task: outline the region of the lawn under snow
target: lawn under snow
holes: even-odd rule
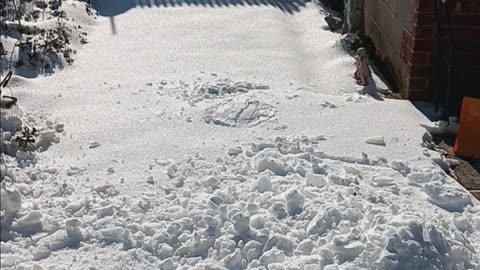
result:
[[[2,236],[1,249],[1,268],[10,269],[314,269],[480,269],[480,204],[444,172],[449,166],[440,154],[423,147],[429,140],[422,125],[432,124],[407,101],[377,99],[356,93],[358,89],[351,78],[354,69],[353,59],[339,47],[339,35],[323,30],[323,16],[312,2],[291,14],[271,6],[250,5],[223,7],[138,7],[119,4],[127,2],[104,1],[109,5],[97,5],[101,15],[115,14],[114,19],[87,17],[83,3],[67,1],[63,5],[69,16],[87,31],[89,43],[79,47],[74,64],[50,76],[31,79],[14,78],[11,87],[21,107],[2,112],[2,142],[8,151],[6,177],[2,184]],[[40,129],[34,152],[19,151],[10,140],[22,124]],[[378,88],[386,87],[375,77]]]

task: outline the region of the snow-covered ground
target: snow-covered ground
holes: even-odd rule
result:
[[[12,222],[7,242],[1,242],[2,269],[345,269],[480,269],[480,204],[443,171],[447,166],[438,153],[423,148],[425,125],[432,124],[407,101],[377,99],[356,93],[359,88],[352,80],[353,59],[341,49],[338,34],[325,31],[323,16],[312,2],[291,14],[271,5],[240,5],[227,7],[163,6],[150,8],[132,5],[123,10],[112,1],[96,6],[102,15],[116,15],[113,19],[101,16],[96,20],[85,16],[84,4],[66,1],[63,7],[87,31],[89,43],[78,48],[74,64],[51,76],[29,79],[15,78],[11,88],[19,99],[20,109],[8,119],[2,117],[2,128],[20,118],[28,126],[41,129],[35,154],[18,150],[15,157],[7,157],[8,175],[2,185],[2,209]],[[375,76],[376,86],[387,87]],[[8,133],[3,133],[3,141],[9,141]]]

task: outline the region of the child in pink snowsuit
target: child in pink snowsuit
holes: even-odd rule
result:
[[[365,48],[359,48],[355,54],[355,60],[356,60],[355,64],[357,67],[357,69],[354,74],[354,79],[356,80],[357,84],[365,86],[368,82],[368,79],[371,75],[371,71],[369,65],[367,52],[366,52]]]

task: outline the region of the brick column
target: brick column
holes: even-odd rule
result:
[[[402,37],[401,56],[403,61],[408,65],[408,70],[406,79],[404,96],[410,99],[433,99],[432,92],[441,89],[434,89],[438,85],[442,86],[442,78],[435,78],[435,74],[436,64],[438,60],[434,52],[437,46],[437,41],[434,35],[435,27],[435,18],[433,0],[414,0],[414,6],[415,12],[413,24],[411,31],[403,30]],[[480,1],[476,0],[449,0],[448,5],[450,12],[451,20],[452,38],[454,42],[456,65],[460,66],[469,65],[480,65]],[[444,7],[440,6],[441,41],[444,48],[448,47],[448,35]],[[434,80],[439,80],[435,85]],[[443,52],[446,54],[447,50]]]

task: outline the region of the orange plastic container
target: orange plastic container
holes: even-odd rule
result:
[[[455,154],[466,157],[476,158],[480,158],[480,99],[468,98],[466,96],[463,100],[459,127],[454,148]]]

